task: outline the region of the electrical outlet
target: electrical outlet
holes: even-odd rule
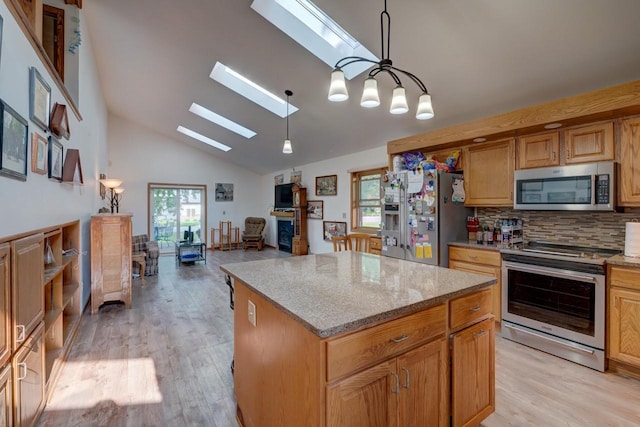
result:
[[[254,303],[250,300],[248,302],[248,319],[250,323],[254,326],[256,326],[256,307]]]

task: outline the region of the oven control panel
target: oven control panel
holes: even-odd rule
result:
[[[610,191],[609,178],[610,178],[608,174],[603,174],[601,175],[597,175],[596,180],[596,204],[605,204],[605,205],[610,203]]]

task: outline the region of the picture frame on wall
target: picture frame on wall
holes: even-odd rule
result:
[[[35,67],[30,67],[30,101],[29,105],[30,115],[30,119],[37,125],[45,131],[49,129],[51,93],[51,89]]]
[[[230,183],[215,183],[215,201],[220,202],[233,202],[234,184]]]
[[[32,172],[44,175],[47,174],[48,166],[48,141],[42,136],[36,132],[32,132],[31,156],[32,156],[31,168]]]
[[[0,99],[0,114],[2,125],[0,135],[0,175],[5,176],[26,182],[27,172],[28,140],[28,122],[7,104]]]
[[[48,169],[48,178],[60,181],[62,180],[63,164],[63,147],[61,143],[53,136],[49,136]]]
[[[274,185],[280,185],[284,183],[284,174],[281,174],[274,176]]]
[[[323,219],[323,201],[319,200],[307,200],[307,219]]]
[[[323,236],[324,240],[331,241],[331,237],[343,236],[347,236],[347,223],[345,222],[327,221],[323,221]]]
[[[302,180],[302,171],[292,171],[290,175],[290,183],[296,184],[299,186],[301,186]]]
[[[316,177],[316,196],[333,196],[337,195],[337,175],[329,175],[327,176],[322,176]]]

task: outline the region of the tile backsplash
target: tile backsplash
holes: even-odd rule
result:
[[[497,218],[523,218],[523,225],[524,241],[540,241],[561,244],[580,246],[605,248],[623,251],[625,242],[625,223],[634,220],[640,221],[640,213],[586,212],[556,211],[517,211],[510,208],[478,208],[477,213],[481,223],[494,223]]]

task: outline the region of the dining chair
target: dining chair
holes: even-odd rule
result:
[[[351,250],[368,253],[370,250],[370,235],[362,233],[352,233],[347,235],[347,237],[350,241]]]
[[[351,250],[351,240],[346,236],[334,236],[330,239],[332,240],[334,252],[348,251]]]

